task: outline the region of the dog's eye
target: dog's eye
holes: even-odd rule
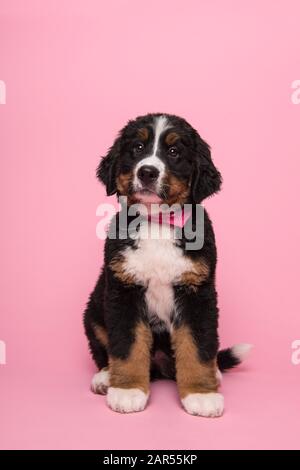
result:
[[[171,146],[168,150],[168,154],[172,157],[177,157],[178,155],[178,151],[177,147],[172,146],[172,148]]]
[[[134,147],[134,152],[138,154],[142,152],[144,149],[144,144],[142,142],[138,142]]]

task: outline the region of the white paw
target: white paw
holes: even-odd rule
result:
[[[123,413],[126,413],[142,411],[145,407],[148,399],[149,394],[146,394],[141,390],[137,388],[128,389],[124,389],[120,388],[110,387],[107,394],[107,402],[110,408],[115,411]]]
[[[106,367],[99,372],[94,375],[91,384],[91,388],[94,393],[101,394],[106,394],[109,386],[109,379],[110,379],[109,375],[109,371]]]
[[[183,406],[189,414],[201,416],[206,417],[218,417],[222,415],[224,410],[224,397],[219,393],[193,393],[186,396],[182,401]]]

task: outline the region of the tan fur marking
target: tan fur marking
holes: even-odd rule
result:
[[[166,178],[164,183],[169,189],[169,195],[167,200],[164,200],[164,203],[166,203],[170,205],[175,204],[184,204],[187,200],[189,193],[189,186],[188,182],[182,181],[175,176],[169,173]]]
[[[139,388],[148,394],[150,379],[150,352],[152,344],[152,335],[149,326],[141,322],[138,325],[135,330],[135,339],[127,359],[119,359],[110,357],[109,361],[110,379],[110,385],[113,387],[129,389],[127,388]]]
[[[98,340],[103,346],[107,347],[108,345],[108,336],[106,331],[104,327],[99,325],[93,324],[93,327],[95,335]]]
[[[201,285],[207,278],[209,274],[209,268],[206,263],[203,259],[200,259],[193,262],[193,270],[184,272],[182,275],[179,283],[185,285],[187,285],[193,287]]]
[[[182,326],[174,330],[172,337],[172,342],[174,350],[176,363],[176,376],[179,393],[181,399],[191,393],[205,393],[216,392],[218,389],[218,381],[216,377],[217,366],[216,365],[216,360],[213,360],[206,363],[201,362],[199,356],[195,343],[188,326]]]
[[[148,140],[149,136],[149,132],[147,128],[140,128],[142,129],[138,129],[138,136],[141,140],[146,141]]]
[[[127,284],[136,284],[135,279],[134,281],[134,276],[126,272],[124,265],[125,261],[123,256],[120,254],[112,260],[109,265],[112,270],[113,271],[115,276],[124,283]]]
[[[180,137],[177,133],[173,131],[168,134],[167,135],[165,140],[167,145],[173,145]]]
[[[132,172],[124,174],[122,172],[121,174],[117,176],[116,180],[117,188],[120,194],[125,195],[129,192],[128,191],[129,185],[132,180]]]

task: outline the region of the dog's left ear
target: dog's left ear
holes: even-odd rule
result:
[[[219,191],[222,183],[222,178],[220,173],[215,166],[212,160],[209,146],[196,132],[196,149],[195,162],[191,184],[191,188],[193,199],[196,203],[198,203],[210,196]]]
[[[113,145],[109,150],[106,156],[102,158],[97,168],[96,173],[98,178],[106,187],[106,191],[108,196],[112,195],[117,192],[116,181],[116,170],[118,158],[120,154],[120,146],[121,148],[120,142],[121,140],[119,136],[115,141]]]

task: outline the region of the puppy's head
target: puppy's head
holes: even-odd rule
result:
[[[170,205],[174,204],[197,203],[219,190],[221,185],[221,175],[212,162],[209,146],[185,120],[176,116],[164,114],[148,114],[128,123],[121,131],[107,155],[101,160],[97,170],[97,176],[105,184],[108,196],[115,193],[128,197],[129,203],[165,203]]]

